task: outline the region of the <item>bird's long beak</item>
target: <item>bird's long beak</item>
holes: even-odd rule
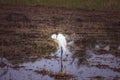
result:
[[[53,40],[53,39],[49,37],[48,40]]]

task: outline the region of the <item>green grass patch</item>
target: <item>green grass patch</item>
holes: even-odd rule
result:
[[[43,5],[48,6],[59,7],[74,8],[87,9],[91,10],[95,9],[96,10],[120,10],[120,4],[119,6],[120,0],[0,0],[0,3],[11,4],[19,4],[34,5]]]

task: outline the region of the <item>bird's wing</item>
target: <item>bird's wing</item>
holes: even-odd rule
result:
[[[63,48],[64,51],[66,51],[66,47],[67,43],[65,36],[61,34],[58,34],[57,38],[58,40],[59,45]]]

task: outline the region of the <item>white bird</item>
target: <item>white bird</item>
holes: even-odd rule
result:
[[[59,33],[58,35],[56,34],[52,34],[51,38],[55,40],[56,43],[58,43],[58,48],[62,48],[62,49],[65,54],[67,47],[67,42],[65,36],[63,34]]]
[[[52,34],[51,38],[54,39],[55,42],[58,43],[58,47],[60,51],[61,49],[61,72],[64,73],[67,71],[65,70],[67,69],[63,68],[62,57],[64,53],[65,55],[67,48],[67,42],[65,36],[63,34],[59,33],[58,35],[56,34]]]

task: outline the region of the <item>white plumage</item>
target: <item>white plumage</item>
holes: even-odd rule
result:
[[[57,42],[60,49],[62,47],[64,54],[66,52],[67,42],[65,36],[63,34],[59,33],[58,35],[54,34],[50,37],[55,40],[56,44]]]

